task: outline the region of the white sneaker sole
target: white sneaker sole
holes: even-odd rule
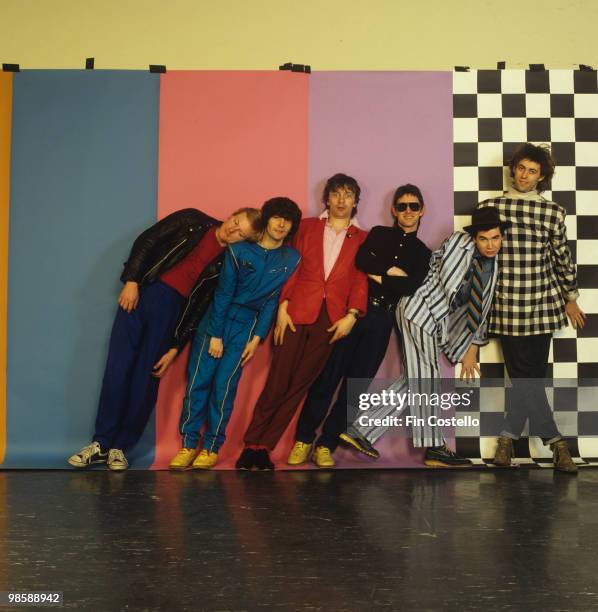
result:
[[[106,463],[106,459],[101,459],[89,462],[90,463],[83,463],[77,460],[76,458],[71,457],[66,461],[72,466],[79,469],[86,468],[90,467],[90,466],[95,464]]]

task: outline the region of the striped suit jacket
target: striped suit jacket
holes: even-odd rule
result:
[[[404,316],[427,333],[436,336],[440,347],[452,363],[460,361],[472,342],[479,345],[487,344],[487,322],[498,277],[498,261],[495,262],[491,279],[484,288],[482,304],[482,322],[474,335],[466,326],[465,308],[459,308],[451,313],[451,305],[471,264],[475,251],[475,242],[467,232],[455,232],[444,241],[440,248],[432,253],[429,271],[423,283],[413,295],[402,298],[405,302]]]

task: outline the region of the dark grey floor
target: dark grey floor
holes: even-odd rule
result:
[[[178,473],[158,472],[0,472],[0,589],[63,590],[66,608],[104,610],[323,610],[331,612],[373,610],[598,610],[598,470],[583,469],[576,478],[547,469],[497,471],[369,471],[249,473],[225,472]]]

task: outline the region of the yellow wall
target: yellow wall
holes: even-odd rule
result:
[[[505,60],[512,69],[532,63],[543,63],[552,68],[570,68],[579,62],[598,66],[598,47],[595,30],[598,19],[598,0],[544,0],[529,3],[489,0],[49,0],[0,0],[0,61],[15,62],[26,68],[83,68],[85,56],[95,56],[97,68],[144,68],[151,63],[165,64],[172,69],[234,69],[239,68],[270,69],[285,61],[311,64],[314,69],[335,70],[451,69],[455,64],[494,69],[498,60]]]

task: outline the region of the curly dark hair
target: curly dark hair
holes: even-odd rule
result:
[[[351,216],[353,217],[357,212],[357,207],[360,197],[361,189],[356,179],[343,173],[337,173],[328,179],[325,186],[322,196],[322,202],[328,210],[329,206],[328,203],[329,193],[343,187],[353,192],[355,199],[355,206],[352,211]]]
[[[266,229],[269,219],[275,216],[281,217],[291,222],[292,228],[284,241],[289,241],[297,231],[302,217],[302,212],[297,204],[292,200],[287,197],[275,197],[266,201],[261,208],[261,217],[260,222],[262,232]]]
[[[514,169],[522,160],[527,159],[540,165],[541,167],[540,173],[544,177],[537,185],[537,191],[540,193],[550,188],[552,178],[555,171],[555,162],[552,156],[550,147],[546,144],[536,146],[528,142],[518,146],[509,162],[510,176],[514,178]]]

